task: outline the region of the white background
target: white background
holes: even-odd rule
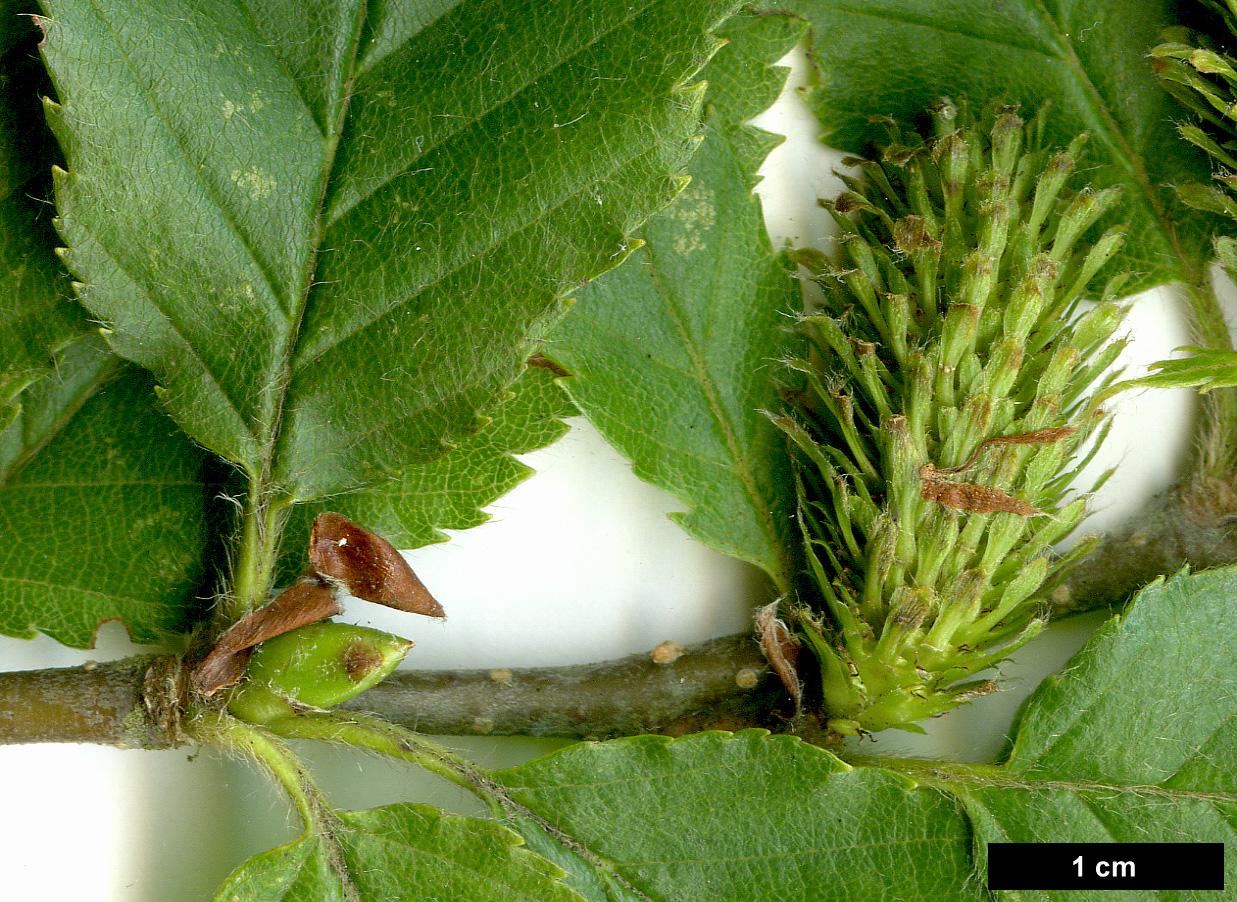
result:
[[[648,650],[667,638],[685,645],[749,628],[752,574],[743,566],[692,543],[665,516],[682,505],[633,477],[626,463],[585,424],[577,421],[567,439],[524,458],[539,474],[491,507],[493,521],[442,544],[408,554],[413,566],[449,612],[446,624],[353,601],[349,619],[397,632],[417,641],[404,666],[418,669],[532,666],[594,662]],[[0,820],[0,869],[9,899],[150,902],[208,900],[227,873],[245,857],[292,837],[289,813],[277,790],[239,764],[205,751],[137,752],[87,746],[0,746],[3,804]],[[962,760],[988,760],[998,751],[1017,705],[1043,676],[1059,668],[1100,620],[1092,615],[1052,629],[1002,668],[1006,690],[929,723],[926,739],[892,731],[864,744],[864,752],[920,754]],[[1122,520],[1170,482],[1186,443],[1191,404],[1186,393],[1158,392],[1117,400],[1115,430],[1097,471],[1118,462],[1122,467],[1095,501],[1091,531]],[[830,174],[839,157],[816,144],[812,117],[791,90],[756,123],[790,137],[766,164],[762,188],[773,238],[829,249],[827,219],[814,200],[841,188]],[[467,813],[474,810],[460,792],[402,767],[343,751],[305,747],[327,792],[340,807],[363,807],[401,800],[429,802]],[[1132,369],[1168,356],[1186,340],[1180,308],[1166,290],[1135,298],[1128,324],[1135,341],[1124,363]],[[112,623],[102,630],[96,650],[76,653],[44,638],[29,642],[0,638],[0,669],[22,670],[122,657],[133,651],[121,628]],[[445,741],[489,767],[519,762],[565,744],[560,741],[452,738]],[[801,57],[793,56],[795,83],[803,83]]]

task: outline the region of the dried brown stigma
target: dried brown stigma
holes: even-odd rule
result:
[[[999,445],[1038,444],[1051,444],[1075,433],[1077,428],[1070,426],[1048,428],[1010,435],[990,438],[980,443],[968,459],[960,466],[933,471],[938,474],[955,474],[964,472],[972,468],[989,447]]]
[[[987,486],[939,480],[925,474],[932,466],[927,464],[919,473],[924,480],[921,490],[921,499],[935,501],[945,507],[967,513],[1009,512],[1025,516],[1042,514],[1037,508],[1018,499],[1001,490]],[[938,472],[931,468],[932,473]]]

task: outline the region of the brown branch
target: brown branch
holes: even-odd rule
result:
[[[137,658],[58,669],[0,673],[0,744],[53,742],[109,744],[120,747],[153,749],[174,747],[177,742],[175,706],[159,700],[175,696],[178,670],[175,657],[142,656]]]
[[[707,729],[736,729],[755,726],[785,730],[784,713],[792,710],[784,688],[771,671],[750,633],[713,640],[686,650],[682,656],[641,654],[597,664],[561,667],[459,671],[402,671],[339,707],[370,712],[423,733],[446,735],[532,735],[598,739],[652,733],[675,736]],[[0,743],[85,742],[140,748],[170,748],[181,742],[175,717],[183,686],[172,658],[145,657],[65,669],[0,673]],[[1217,479],[1159,494],[1127,527],[1109,534],[1065,579],[1051,597],[1054,617],[1117,605],[1158,576],[1176,574],[1184,565],[1199,570],[1237,562],[1237,494]]]
[[[649,652],[598,664],[545,668],[499,669],[449,672],[403,671],[338,707],[369,712],[423,733],[443,735],[533,735],[599,739],[649,733],[680,735],[705,729],[737,729],[754,726],[775,727],[782,724],[771,711],[786,694],[749,633],[716,639],[690,648],[669,663],[657,664]]]
[[[591,665],[545,668],[399,673],[339,707],[370,712],[425,733],[463,735],[530,735],[598,738],[655,733],[675,736],[706,729],[781,728],[786,724],[774,711],[787,697],[749,633],[717,639],[691,648],[667,663],[655,663],[650,653]],[[186,738],[178,733],[176,714],[186,681],[174,658],[150,656],[73,668],[0,673],[0,744],[43,742],[85,742],[140,748],[170,748]]]
[[[1113,608],[1128,600],[1131,594],[1160,576],[1171,576],[1187,566],[1196,571],[1237,563],[1237,498],[1229,484],[1215,478],[1186,483],[1157,495],[1125,526],[1104,536],[1096,547],[1071,570],[1050,597],[1053,617],[1102,608]]]

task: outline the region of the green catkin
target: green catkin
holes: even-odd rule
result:
[[[1165,88],[1193,114],[1193,121],[1182,123],[1177,127],[1181,136],[1207,153],[1218,167],[1211,185],[1193,183],[1177,186],[1177,194],[1190,206],[1237,220],[1237,102],[1237,58],[1225,52],[1221,44],[1230,50],[1237,36],[1237,0],[1204,0],[1218,14],[1223,23],[1219,30],[1228,32],[1217,39],[1213,36],[1183,28],[1171,28],[1164,31],[1166,42],[1152,49],[1150,56]],[[1237,274],[1237,239],[1228,234],[1214,240],[1217,257],[1231,275]]]
[[[993,105],[974,123],[946,102],[932,111],[934,138],[906,138],[887,122],[892,141],[880,160],[859,163],[865,180],[848,179],[848,192],[828,206],[841,230],[839,265],[810,250],[796,257],[825,291],[822,307],[799,320],[813,353],[788,365],[803,381],[793,413],[775,418],[794,451],[811,592],[803,592],[794,618],[820,665],[821,704],[829,729],[845,735],[914,725],[992,690],[991,682],[965,682],[1037,635],[1044,625],[1039,598],[1062,572],[1049,547],[1079,524],[1085,505],[1063,502],[1078,449],[1105,426],[1102,416],[1081,422],[1080,412],[1123,343],[1113,340],[1122,309],[1111,302],[1119,280],[1096,285],[1096,277],[1120,246],[1120,230],[1110,228],[1088,243],[1118,199],[1115,192],[1070,189],[1085,139],[1063,151],[1041,147],[1043,120],[1024,123],[1012,108]],[[1080,319],[1076,305],[1085,299],[1107,302]]]

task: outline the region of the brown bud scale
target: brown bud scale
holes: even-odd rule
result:
[[[989,447],[999,445],[1036,444],[1051,444],[1075,433],[1077,428],[1070,426],[1041,429],[1029,432],[990,438],[980,443],[970,457],[962,464],[956,467],[937,470],[929,464],[933,472],[939,474],[957,474],[971,469]]]
[[[295,583],[267,605],[248,614],[235,623],[221,635],[208,655],[194,670],[191,680],[193,686],[200,694],[207,695],[239,681],[244,672],[253,648],[266,640],[341,612],[334,589],[310,572],[300,577]]]
[[[758,609],[755,619],[756,637],[765,656],[790,694],[798,711],[802,698],[802,686],[795,664],[802,644],[794,636],[784,622],[777,618],[778,602],[773,602]]]
[[[315,518],[311,532],[309,558],[316,572],[328,581],[345,589],[356,597],[400,610],[435,617],[445,617],[445,612],[411,569],[401,554],[386,540],[337,513],[325,512]]]

